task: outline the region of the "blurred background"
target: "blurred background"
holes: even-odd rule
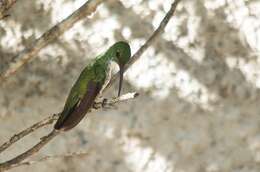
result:
[[[24,167],[14,168],[12,172],[34,171],[45,172],[85,171],[98,172],[260,172],[260,115],[259,111],[260,95],[260,0],[184,0],[179,4],[177,12],[161,36],[126,73],[123,93],[135,91],[140,93],[139,97],[126,103],[122,103],[110,110],[99,110],[91,113],[74,129],[55,138],[32,159],[37,159],[46,155],[63,155],[71,152],[90,151],[89,155],[79,157],[51,160]],[[79,22],[56,41],[41,51],[35,59],[26,65],[0,87],[0,145],[17,132],[54,113],[60,112],[70,89],[82,69],[97,55],[101,53],[117,40],[126,40],[130,43],[133,53],[144,43],[158,25],[170,7],[172,0],[126,0],[118,1],[114,0],[103,3],[92,16]],[[31,44],[43,33],[70,14],[83,4],[86,0],[19,0],[9,12],[11,16],[0,22],[0,73],[4,72],[11,58]],[[52,126],[47,126],[22,140],[0,155],[1,162],[11,158],[31,147],[43,136],[52,130]],[[116,96],[117,83],[107,91],[106,97]]]

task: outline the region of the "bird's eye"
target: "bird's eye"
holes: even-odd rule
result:
[[[116,57],[119,58],[120,57],[120,53],[117,49],[116,53]]]

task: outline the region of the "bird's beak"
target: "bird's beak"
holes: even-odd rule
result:
[[[118,97],[120,96],[122,86],[123,82],[124,66],[125,65],[119,65],[119,72],[120,76],[119,80],[119,84]]]

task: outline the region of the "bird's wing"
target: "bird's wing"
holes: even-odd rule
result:
[[[79,104],[83,96],[86,91],[87,83],[89,79],[87,77],[85,80],[84,75],[85,77],[84,72],[89,73],[91,72],[91,68],[90,67],[86,67],[81,73],[79,77],[72,87],[65,103],[64,108],[59,117],[55,125],[55,128],[60,128],[60,127],[66,119],[75,109]]]
[[[92,106],[96,97],[98,94],[101,88],[101,84],[97,82],[93,81],[89,81],[87,86],[87,90],[83,97],[75,104],[73,108],[70,109],[70,112],[66,112],[69,113],[63,116],[65,117],[60,117],[56,123],[54,127],[56,129],[65,131],[70,129],[76,126],[83,118],[88,111]]]

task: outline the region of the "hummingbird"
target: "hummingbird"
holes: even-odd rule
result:
[[[119,85],[118,96],[120,96],[123,80],[124,67],[126,63],[130,60],[131,55],[131,51],[130,47],[128,43],[123,41],[119,41],[114,44],[104,53],[96,57],[93,63],[86,66],[80,74],[77,80],[72,87],[68,96],[62,112],[61,112],[59,117],[55,125],[54,124],[54,129],[60,131],[66,131],[71,129],[75,127],[84,117],[88,111],[93,105],[97,97],[102,94],[103,90],[109,82],[111,75],[111,63],[112,61],[116,62],[119,67],[119,75],[120,73],[119,81]]]

